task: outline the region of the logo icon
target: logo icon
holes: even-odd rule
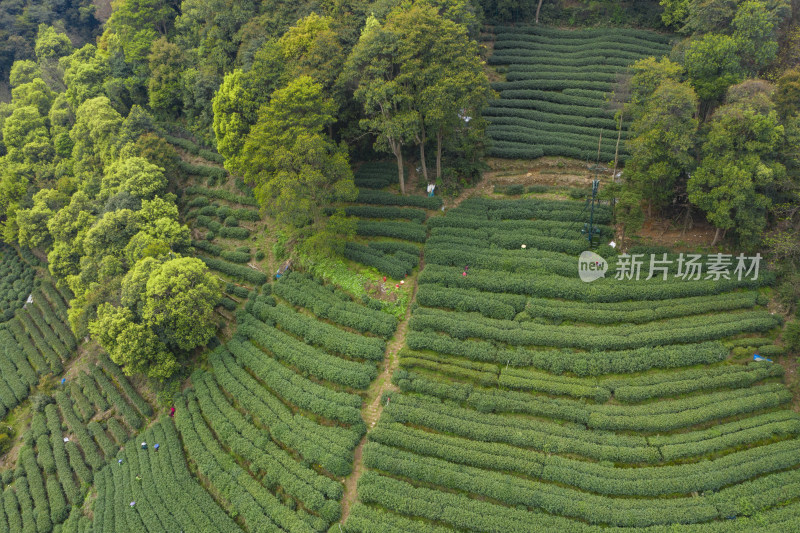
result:
[[[590,251],[583,251],[579,257],[579,262],[578,269],[580,279],[584,282],[591,282],[605,276],[605,274],[608,268],[608,263],[602,256]]]

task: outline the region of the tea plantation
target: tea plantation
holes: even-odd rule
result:
[[[619,130],[614,118],[615,111],[610,104],[610,96],[630,65],[640,59],[651,56],[658,58],[669,51],[669,37],[648,31],[627,29],[599,29],[565,30],[544,26],[521,25],[496,29],[489,63],[505,74],[505,81],[493,83],[493,88],[500,94],[484,112],[489,122],[487,133],[493,142],[488,154],[496,157],[532,159],[544,156],[560,156],[593,161],[599,156],[602,162],[614,160]],[[628,124],[622,123],[620,153],[624,158]]]
[[[652,531],[705,531],[796,530],[800,483],[800,417],[788,407],[792,396],[781,382],[783,368],[771,362],[733,363],[723,341],[729,337],[769,331],[781,322],[764,308],[759,287],[770,280],[768,273],[755,281],[734,279],[718,285],[711,280],[616,280],[611,273],[589,285],[578,280],[575,249],[581,249],[578,228],[568,220],[580,203],[470,199],[443,217],[432,219],[410,329],[393,380],[399,390],[384,395],[385,408],[363,451],[366,471],[358,482],[358,501],[343,528],[347,531],[599,531],[608,528],[637,528]],[[599,221],[610,220],[603,210]]]

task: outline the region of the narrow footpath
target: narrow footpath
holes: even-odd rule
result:
[[[354,451],[353,471],[344,480],[344,491],[342,501],[342,516],[340,521],[341,525],[347,520],[352,504],[357,500],[357,482],[364,470],[362,458],[363,447],[367,440],[367,435],[377,422],[385,406],[380,400],[385,392],[398,390],[396,386],[391,383],[391,378],[399,363],[398,353],[404,344],[411,313],[411,305],[415,300],[417,288],[417,282],[415,277],[413,291],[404,318],[399,324],[396,332],[392,340],[387,346],[382,371],[367,391],[367,398],[362,408],[361,415],[367,427],[367,433],[361,440]]]

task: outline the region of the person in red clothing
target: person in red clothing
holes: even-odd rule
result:
[[[170,417],[174,417],[175,412],[175,408],[173,405],[170,410],[170,414],[169,415]]]

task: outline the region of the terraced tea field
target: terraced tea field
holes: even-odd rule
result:
[[[781,322],[764,308],[760,288],[771,276],[717,283],[712,280],[615,280],[612,275],[588,284],[577,279],[577,251],[583,247],[573,220],[582,204],[536,200],[507,201],[470,199],[441,217],[429,220],[430,233],[409,332],[393,380],[399,390],[385,394],[383,412],[362,453],[367,470],[358,482],[358,500],[343,527],[347,532],[542,531],[600,531],[606,528],[644,528],[648,531],[797,531],[800,490],[800,417],[788,407],[792,396],[781,382],[783,367],[767,362],[733,363],[726,338],[771,330]],[[600,211],[600,223],[608,223],[609,213]]]
[[[484,113],[490,124],[487,131],[493,141],[488,154],[496,157],[532,159],[544,156],[561,156],[593,161],[597,158],[600,138],[600,161],[605,162],[614,160],[618,131],[609,101],[611,93],[630,65],[640,59],[650,56],[660,57],[669,51],[669,37],[643,30],[621,29],[589,29],[572,31],[540,26],[520,25],[496,28],[492,54],[488,62],[505,75],[505,81],[493,83],[493,88],[500,94]],[[622,140],[627,139],[627,127],[623,122]],[[623,141],[620,145],[620,155],[625,156]]]
[[[584,203],[538,199],[506,200],[471,198],[440,216],[432,199],[362,189],[356,206],[377,227],[392,221],[396,209],[423,213],[405,218],[421,238],[387,229],[360,235],[359,239],[422,245],[426,264],[408,283],[418,285],[409,317],[399,319],[372,297],[358,298],[297,271],[268,284],[234,284],[242,288],[233,338],[215,345],[175,399],[176,416],[154,419],[154,408],[108,358],[73,367],[77,343],[66,325],[67,299],[47,281],[37,282],[31,303],[0,328],[4,350],[0,399],[10,412],[49,379],[52,399],[36,408],[9,467],[1,472],[0,532],[65,533],[196,531],[399,532],[603,531],[611,528],[653,531],[794,531],[800,506],[800,417],[791,408],[781,365],[733,358],[730,349],[774,355],[782,351],[769,340],[781,320],[765,309],[770,273],[741,278],[684,280],[671,264],[667,279],[616,280],[612,274],[622,260],[606,245],[595,250],[609,260],[609,276],[587,284],[577,277],[577,255],[586,247],[579,230]],[[603,243],[613,235],[609,212],[602,206],[595,214]],[[219,186],[188,196],[212,198]]]

